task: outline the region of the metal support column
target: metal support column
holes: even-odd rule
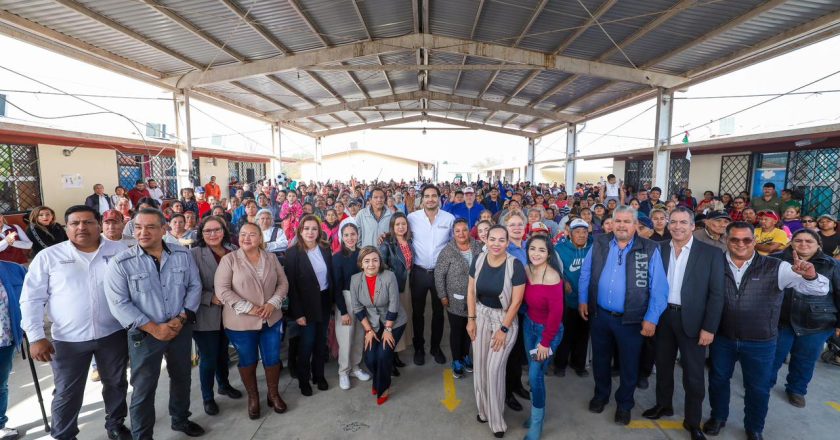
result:
[[[315,141],[315,173],[316,179],[315,177],[316,182],[320,182],[322,178],[322,171],[321,167],[322,157],[322,137],[318,137]]]
[[[175,153],[176,175],[176,180],[179,193],[182,188],[186,188],[193,187],[193,183],[190,178],[190,174],[192,169],[192,156],[190,106],[189,95],[189,90],[179,90],[174,93],[174,106],[175,112],[176,134],[179,141]]]
[[[525,180],[530,182],[533,184],[535,181],[535,168],[534,164],[535,160],[535,138],[528,138],[528,161],[527,165],[526,170]]]
[[[668,188],[670,156],[670,151],[666,149],[670,144],[672,124],[673,108],[673,91],[660,88],[658,92],[657,100],[656,126],[653,159],[653,163],[652,186],[660,187],[667,196]]]
[[[282,150],[281,145],[282,140],[280,134],[281,127],[279,123],[271,124],[272,130],[272,157],[270,161],[270,178],[275,179],[282,171],[282,163],[281,154]]]
[[[569,194],[576,189],[576,169],[577,133],[577,124],[570,124],[567,129],[566,156],[565,188],[565,191]]]

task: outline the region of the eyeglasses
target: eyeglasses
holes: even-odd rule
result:
[[[730,244],[736,245],[739,244],[745,245],[749,245],[753,243],[755,241],[754,238],[749,237],[740,239],[733,237],[727,239]]]
[[[813,219],[802,219],[801,223],[815,223],[817,222]]]
[[[215,228],[213,229],[204,229],[202,232],[203,234],[208,235],[213,235],[222,233],[222,229],[220,228]]]

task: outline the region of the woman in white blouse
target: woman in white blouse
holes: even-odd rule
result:
[[[256,218],[257,222],[261,229],[266,251],[278,255],[285,253],[288,247],[288,241],[283,230],[274,224],[274,216],[270,210],[266,209],[261,209],[257,214]]]
[[[29,251],[34,245],[25,232],[20,226],[7,224],[4,216],[0,214],[0,260],[14,262],[20,264],[24,264],[28,261]]]

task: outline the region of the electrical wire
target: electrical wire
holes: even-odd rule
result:
[[[840,92],[840,89],[835,89],[831,90],[810,91],[802,92],[776,93],[742,94],[744,95],[728,95],[708,96],[686,97],[674,97],[675,100],[687,100],[720,99],[754,98],[763,97],[785,96],[806,95],[819,95],[823,94],[836,93]]]
[[[87,94],[74,93],[75,96],[95,98],[127,99],[142,100],[153,100],[172,101],[172,98],[152,97],[121,96],[111,95]],[[62,93],[31,90],[0,89],[0,92],[11,93],[18,93],[40,95],[65,96],[68,94]]]
[[[597,138],[590,142],[580,148],[582,150],[590,146],[599,140],[605,137],[611,135],[615,131],[641,116],[645,114],[652,109],[656,107],[655,102],[654,104],[616,126],[611,129],[605,133],[601,134]]]

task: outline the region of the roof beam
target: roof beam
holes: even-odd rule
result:
[[[601,5],[581,26],[576,29],[574,33],[558,46],[553,53],[556,55],[562,53],[569,47],[584,33],[592,26],[610,9],[616,4],[618,0],[608,0]]]
[[[398,118],[388,119],[381,121],[371,122],[362,124],[352,125],[348,127],[327,130],[325,131],[316,131],[315,134],[320,137],[328,136],[363,130],[372,129],[406,123],[417,122],[423,120],[424,116],[420,115],[403,118]]]
[[[225,6],[235,14],[253,30],[282,53],[287,54],[292,52],[284,45],[272,34],[265,29],[260,23],[256,22],[254,18],[248,16],[248,12],[244,11],[231,0],[220,0]]]
[[[536,65],[548,69],[656,86],[669,88],[684,81],[685,77],[568,57],[552,55],[530,50],[520,49],[494,44],[426,34],[412,34],[403,36],[341,45],[312,51],[302,52],[286,56],[254,61],[242,64],[213,67],[204,71],[193,71],[183,75],[168,77],[167,81],[182,88],[234,80],[271,73],[305,68],[311,66],[378,54],[421,49],[436,50],[464,55],[494,59],[514,64]]]
[[[372,41],[373,38],[368,26],[360,9],[358,4],[358,0],[352,0],[352,4],[356,13],[358,19],[359,19],[368,41]],[[386,83],[392,95],[395,93],[392,83],[386,71],[382,71]],[[376,56],[377,61],[380,66],[385,66],[380,55]],[[384,115],[382,115],[382,116],[384,120]]]
[[[330,94],[333,98],[338,100],[341,103],[346,103],[347,101],[342,97],[325,81],[317,75],[311,72],[307,72],[311,79],[316,82],[319,86]],[[363,121],[367,121],[360,113],[354,112],[357,117]],[[337,120],[341,120],[337,118],[333,114],[333,118]],[[320,113],[323,114],[328,114],[336,112],[330,112],[326,113]],[[343,125],[348,125],[345,121]]]
[[[513,129],[505,128],[493,125],[476,123],[465,121],[458,119],[446,118],[435,116],[426,116],[426,120],[430,122],[435,122],[454,125],[479,130],[483,130],[516,136],[533,137],[537,134],[536,133]]]
[[[273,75],[268,75],[265,77],[272,81],[279,86],[285,89],[299,99],[316,108],[319,104],[315,101],[311,99],[301,92],[289,84]]]
[[[340,64],[338,65],[321,65],[304,67],[300,70],[312,71],[316,72],[323,71],[428,71],[451,71],[456,70],[473,71],[477,70],[490,71],[508,71],[531,70],[541,71],[546,70],[546,67],[538,65],[520,64],[476,64],[472,65],[452,64],[437,64],[433,65],[417,64],[398,64],[376,65],[354,65]]]
[[[567,123],[557,123],[548,126],[538,132],[540,137],[543,137],[547,135],[566,128],[570,125]]]
[[[395,125],[423,121],[453,125],[478,130],[484,130],[516,136],[535,137],[536,133],[519,130],[504,128],[496,126],[466,122],[459,119],[446,118],[437,116],[421,115],[417,115],[404,118],[397,118],[363,124],[354,125],[347,127],[314,132],[314,136],[321,137],[333,135],[368,129],[373,129]]]
[[[479,22],[483,9],[486,0],[479,0],[479,2],[471,30],[470,35],[470,40],[474,39],[475,32]],[[452,88],[452,93],[455,94],[461,79],[463,71],[459,69],[456,79]],[[464,55],[461,65],[464,66],[468,57],[467,55]]]
[[[153,0],[138,0],[147,5],[199,38],[219,49],[238,61],[242,62],[247,61],[245,57],[197,27],[187,20],[170,10],[170,8],[162,5]]]
[[[497,102],[465,97],[438,92],[424,91],[416,91],[368,99],[345,102],[338,104],[318,107],[311,109],[283,112],[277,112],[269,114],[280,120],[293,120],[301,118],[346,111],[350,111],[405,101],[414,101],[424,99],[435,101],[441,101],[456,104],[526,115],[559,121],[574,121],[578,119],[576,115],[557,113],[545,110],[533,109]]]
[[[231,84],[257,97],[273,104],[277,106],[286,111],[291,111],[292,108],[273,98],[255,89],[240,82],[236,81],[232,81]]]

